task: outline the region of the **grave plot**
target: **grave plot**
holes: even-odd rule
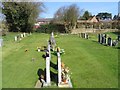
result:
[[[40,76],[40,80],[42,84],[42,87],[47,87],[51,86],[51,78],[54,77],[52,78],[57,78],[56,81],[58,87],[63,87],[72,88],[72,84],[70,78],[69,71],[68,67],[65,67],[65,65],[63,65],[60,54],[64,53],[62,52],[61,51],[60,49],[59,46],[55,52],[56,42],[57,41],[55,41],[53,32],[52,31],[50,38],[48,42],[47,49],[45,57],[46,65],[45,76],[42,76],[45,78],[41,78]],[[51,62],[52,60],[51,55],[51,51],[52,51],[57,54],[57,65],[54,65],[58,68],[56,68],[57,72],[57,76],[54,76],[51,71],[50,68],[52,63]],[[35,88],[39,86],[37,86],[38,84],[37,83],[39,82],[37,82]],[[63,52],[63,48],[62,50]]]

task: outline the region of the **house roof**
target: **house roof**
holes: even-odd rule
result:
[[[95,17],[97,16],[93,16],[91,17],[87,20],[80,19],[76,21],[78,22],[89,22],[87,23],[95,22],[99,22],[99,20]]]
[[[38,22],[49,22],[54,18],[41,18],[36,21]]]

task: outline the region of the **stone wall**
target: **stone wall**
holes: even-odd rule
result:
[[[80,28],[78,29],[73,29],[71,33],[72,34],[85,33],[99,33],[112,32],[120,32],[120,30],[116,29],[93,29],[89,28],[91,29]]]

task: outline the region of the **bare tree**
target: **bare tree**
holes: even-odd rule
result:
[[[67,7],[64,6],[59,8],[56,12],[54,16],[54,22],[57,23],[64,24],[66,29],[66,32],[70,32],[72,30],[70,29],[75,29],[76,27],[77,19],[78,19],[80,15],[79,6],[78,8],[76,4],[73,4]]]

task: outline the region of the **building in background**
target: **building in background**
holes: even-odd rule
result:
[[[50,22],[53,18],[42,18],[38,19],[34,26],[35,28],[39,28],[41,24],[42,25],[49,24]]]

